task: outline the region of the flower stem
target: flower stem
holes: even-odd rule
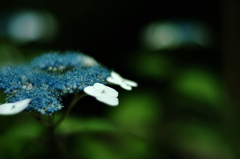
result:
[[[54,127],[55,127],[59,126],[62,121],[66,118],[72,109],[80,99],[86,96],[85,92],[84,94],[79,95],[81,96],[75,95],[71,103],[70,104],[70,105],[64,114],[54,125]]]
[[[40,116],[35,114],[33,112],[29,113],[29,114],[34,117],[37,121],[40,121],[38,122],[47,127],[51,127],[52,125],[52,124],[44,121]]]

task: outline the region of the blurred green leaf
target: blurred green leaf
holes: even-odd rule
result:
[[[136,61],[135,68],[134,68],[138,73],[140,75],[144,77],[146,77],[150,79],[158,79],[167,76],[171,70],[172,69],[173,59],[172,59],[168,56],[159,53],[155,53],[147,52],[149,53],[141,54],[137,55],[137,59],[133,60]],[[132,61],[131,59],[131,64],[130,69],[132,66]]]
[[[2,43],[4,44],[0,44],[0,65],[2,65],[10,63],[19,63],[23,62],[23,58],[24,59],[21,53],[18,49],[11,45],[7,44],[6,44]]]
[[[74,148],[76,149],[74,153],[78,156],[84,156],[84,158],[91,159],[113,159],[111,158],[118,159],[130,159],[134,158],[143,159],[147,158],[149,154],[149,146],[146,142],[127,133],[117,133],[115,134],[110,134],[112,135],[106,134],[90,135],[88,134],[82,135],[75,139],[75,142],[77,139],[77,146]],[[81,151],[76,147],[82,147]]]
[[[43,126],[38,123],[30,116],[26,116],[26,114],[18,114],[20,115],[12,116],[5,116],[0,118],[2,122],[6,122],[8,125],[5,124],[2,128],[4,128],[4,132],[2,134],[1,132],[0,141],[0,158],[14,158],[18,159],[23,157],[24,159],[25,154],[29,155],[29,150],[24,149],[24,147],[31,143],[31,144],[34,144],[35,149],[39,146],[35,145],[35,142],[41,135],[43,131]],[[37,145],[41,145],[40,143]]]
[[[117,153],[115,149],[116,149],[116,144],[107,144],[106,142],[104,143],[103,141],[99,141],[95,139],[87,138],[88,139],[84,141],[80,141],[78,142],[83,142],[84,147],[84,151],[81,152],[83,152],[85,157],[89,159],[121,159],[121,155],[120,157],[118,153]]]
[[[234,157],[232,153],[230,148],[224,139],[223,136],[220,131],[212,127],[202,125],[197,123],[185,122],[174,122],[168,126],[167,133],[167,141],[170,145],[172,147],[178,152],[182,154],[193,156],[195,156],[195,158],[211,158],[226,159],[224,158],[230,159],[234,159]]]
[[[160,120],[162,116],[162,108],[157,95],[153,93],[152,94],[150,90],[141,91],[137,92],[135,89],[135,92],[131,92],[131,95],[126,95],[126,94],[120,97],[120,105],[109,113],[111,117],[119,126],[128,131],[132,131],[138,134],[145,135],[149,136],[151,134],[155,124],[159,124]]]
[[[69,117],[61,123],[57,129],[57,134],[63,136],[67,137],[71,144],[67,146],[72,155],[80,158],[95,159],[121,159],[123,158],[128,159],[137,158],[141,159],[145,159],[149,151],[149,147],[148,143],[147,143],[137,136],[126,131],[124,131],[114,126],[108,121],[105,119],[80,119],[76,117]],[[72,139],[68,138],[71,137]]]
[[[56,131],[57,133],[62,134],[68,134],[82,132],[96,132],[113,131],[118,129],[114,126],[108,121],[104,119],[82,119],[75,117],[67,117],[59,126]]]
[[[223,95],[223,89],[221,85],[220,86],[220,81],[214,76],[215,75],[210,73],[206,70],[196,69],[187,69],[186,71],[180,72],[178,77],[176,78],[174,83],[173,84],[173,89],[177,91],[179,93],[185,96],[193,99],[196,100],[216,106],[217,106],[222,103]]]

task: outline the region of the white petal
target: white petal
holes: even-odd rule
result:
[[[31,100],[32,99],[27,99],[14,103],[8,103],[1,105],[0,106],[0,114],[3,115],[11,115],[19,113],[25,109],[26,108],[27,108]]]
[[[95,89],[100,91],[101,93],[105,88],[106,86],[100,83],[95,83],[93,86]]]
[[[97,64],[96,60],[90,57],[85,57],[83,63],[84,66],[92,66]]]
[[[111,73],[111,77],[120,82],[123,81],[123,78],[117,73],[113,71]]]
[[[94,88],[96,87],[90,86],[84,88],[84,92],[89,95],[96,97],[96,96],[100,96],[101,95],[101,91],[100,91],[96,89]]]
[[[126,84],[127,83],[122,83],[120,86],[126,90],[132,90],[132,87]]]
[[[33,88],[32,84],[30,84],[27,86],[27,90],[31,90]]]
[[[123,81],[128,85],[132,86],[133,87],[137,87],[138,85],[136,82],[126,79]]]
[[[127,79],[122,78],[119,74],[113,71],[112,73],[111,71],[111,77],[108,77],[107,80],[110,84],[111,83],[119,85],[123,88],[127,90],[131,90],[132,88],[130,87],[136,87],[139,85],[135,82]]]
[[[116,79],[112,77],[108,77],[107,80],[108,82],[114,84],[119,85],[123,82],[122,81],[116,80]]]
[[[102,94],[101,96],[96,97],[97,100],[104,103],[109,105],[112,106],[117,106],[119,103],[118,98],[110,96],[106,94]]]
[[[7,103],[0,105],[0,113],[3,112],[7,111],[11,109],[13,107],[14,103]]]
[[[106,86],[105,89],[105,93],[113,97],[117,97],[118,96],[118,92],[114,89],[110,87]]]

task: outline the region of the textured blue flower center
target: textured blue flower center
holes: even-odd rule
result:
[[[8,102],[13,103],[19,101],[23,99],[32,99],[29,105],[26,109],[28,111],[37,111],[43,114],[51,114],[57,111],[62,109],[63,105],[61,104],[62,98],[64,98],[67,94],[78,93],[84,89],[85,87],[94,85],[94,83],[99,83],[106,84],[106,80],[110,75],[110,70],[104,67],[97,63],[91,66],[86,66],[84,60],[90,57],[81,53],[75,53],[67,52],[64,54],[56,53],[52,53],[46,54],[36,58],[29,64],[17,66],[10,65],[0,68],[0,90],[4,91],[8,95],[7,100]],[[102,89],[102,93],[106,92]]]

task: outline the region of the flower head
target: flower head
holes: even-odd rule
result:
[[[63,97],[68,94],[77,93],[81,91],[86,87],[91,86],[95,83],[99,83],[106,84],[106,78],[110,75],[110,71],[106,68],[97,63],[94,59],[89,56],[79,53],[73,53],[67,52],[64,54],[57,53],[45,54],[37,58],[28,65],[19,65],[21,66],[8,65],[0,68],[0,90],[4,91],[8,95],[7,100],[9,103],[13,103],[22,99],[30,99],[33,101],[28,105],[30,106],[24,110],[29,111],[37,111],[44,115],[47,114],[49,115],[62,109],[63,105],[61,103]]]
[[[109,87],[99,83],[95,83],[93,86],[89,86],[84,88],[84,91],[85,93],[94,97],[99,101],[109,105],[112,106],[117,106],[119,102],[117,96],[118,96],[118,92],[115,90]]]
[[[28,106],[31,101],[31,99],[24,99],[26,100],[22,100],[14,103],[7,103],[0,105],[0,114],[3,115],[13,115],[19,113],[28,107]]]
[[[58,52],[45,54],[35,59],[34,60],[31,64],[33,67],[44,70],[52,72],[60,72],[68,70],[79,67],[83,67],[92,66],[96,65],[97,63],[93,58],[84,54],[75,52],[70,52],[68,51],[63,54],[62,54]]]
[[[89,95],[94,96],[97,100],[109,105],[114,106],[118,105],[118,92],[111,88],[106,86],[107,82],[111,83],[118,84],[125,89],[130,90],[138,85],[137,83],[123,78],[115,72],[112,72],[108,69],[100,64],[94,59],[91,57],[81,53],[67,51],[62,54],[57,52],[45,54],[35,59],[31,63],[17,66],[9,65],[0,68],[0,90],[7,94],[7,102],[12,104],[4,104],[2,108],[3,109],[10,107],[10,110],[16,110],[17,107],[14,104],[23,99],[30,99],[31,101],[26,108],[22,109],[28,111],[35,111],[39,112],[43,115],[51,115],[64,107],[62,104],[62,100],[66,95],[81,92],[82,90]]]
[[[111,72],[111,76],[107,78],[107,81],[110,83],[114,84],[119,85],[123,88],[127,90],[132,90],[132,87],[137,87],[138,84],[136,82],[126,79],[125,79],[122,77],[117,73],[113,71]]]
[[[27,89],[23,89],[15,90],[13,94],[8,95],[7,100],[8,101],[13,102],[21,100],[22,98],[26,98],[31,99],[31,103],[29,103],[29,106],[24,110],[29,111],[37,111],[41,113],[43,115],[47,114],[50,115],[62,109],[63,105],[61,103],[63,95],[59,93],[59,92],[45,84],[41,84],[43,85],[36,86],[29,90]]]

